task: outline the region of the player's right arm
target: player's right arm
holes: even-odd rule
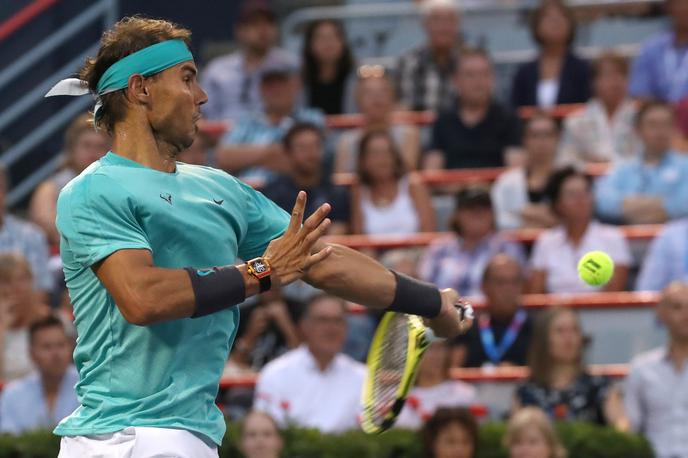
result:
[[[181,318],[199,316],[199,308],[204,307],[201,296],[216,295],[221,303],[225,298],[227,303],[217,307],[217,311],[242,302],[245,298],[260,293],[259,281],[248,273],[246,264],[225,267],[237,270],[242,276],[226,276],[222,284],[214,283],[204,283],[205,275],[194,285],[187,269],[172,269],[156,267],[150,251],[145,249],[123,249],[115,252],[93,266],[94,272],[112,296],[125,319],[133,324],[144,325]],[[329,255],[332,249],[328,246],[312,254],[313,246],[326,231],[331,223],[326,217],[330,210],[328,203],[324,205],[303,222],[307,194],[301,192],[298,197],[287,228],[284,234],[270,244],[272,267],[275,273],[275,280],[282,284],[288,284],[302,277],[309,268]],[[237,297],[232,293],[237,287],[244,292],[239,300],[231,303],[230,297]],[[210,293],[202,288],[214,288]]]

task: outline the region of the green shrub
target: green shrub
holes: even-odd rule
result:
[[[313,430],[292,428],[284,431],[285,448],[283,456],[287,458],[415,458],[421,457],[422,445],[418,436],[411,431],[394,430],[378,436],[368,436],[358,430],[339,435],[326,435]],[[557,428],[571,458],[649,458],[653,456],[649,444],[640,436],[620,433],[611,429],[588,424],[562,423]],[[0,458],[53,458],[57,456],[59,445],[59,438],[46,431],[38,431],[16,437],[0,434]],[[508,458],[508,453],[502,446],[502,440],[505,430],[505,425],[501,423],[488,423],[481,426],[478,454],[477,458]],[[231,422],[220,451],[220,458],[234,458],[242,456],[238,449],[239,425]]]

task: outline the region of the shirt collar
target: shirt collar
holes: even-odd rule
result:
[[[322,374],[328,373],[332,371],[337,367],[339,360],[340,355],[336,355],[324,371],[321,371],[316,360],[306,344],[302,344],[298,349],[304,362],[305,368],[312,371]]]

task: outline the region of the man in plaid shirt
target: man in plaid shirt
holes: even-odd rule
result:
[[[455,94],[452,81],[459,49],[459,9],[456,0],[425,0],[421,7],[423,22],[428,38],[427,44],[411,51],[400,57],[396,70],[397,84],[400,100],[409,110],[429,110],[437,112],[450,108]]]

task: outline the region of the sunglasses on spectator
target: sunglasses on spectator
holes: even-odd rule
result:
[[[358,78],[362,79],[375,78],[381,78],[386,76],[387,72],[386,68],[382,65],[376,64],[365,64],[358,67],[357,72]]]

